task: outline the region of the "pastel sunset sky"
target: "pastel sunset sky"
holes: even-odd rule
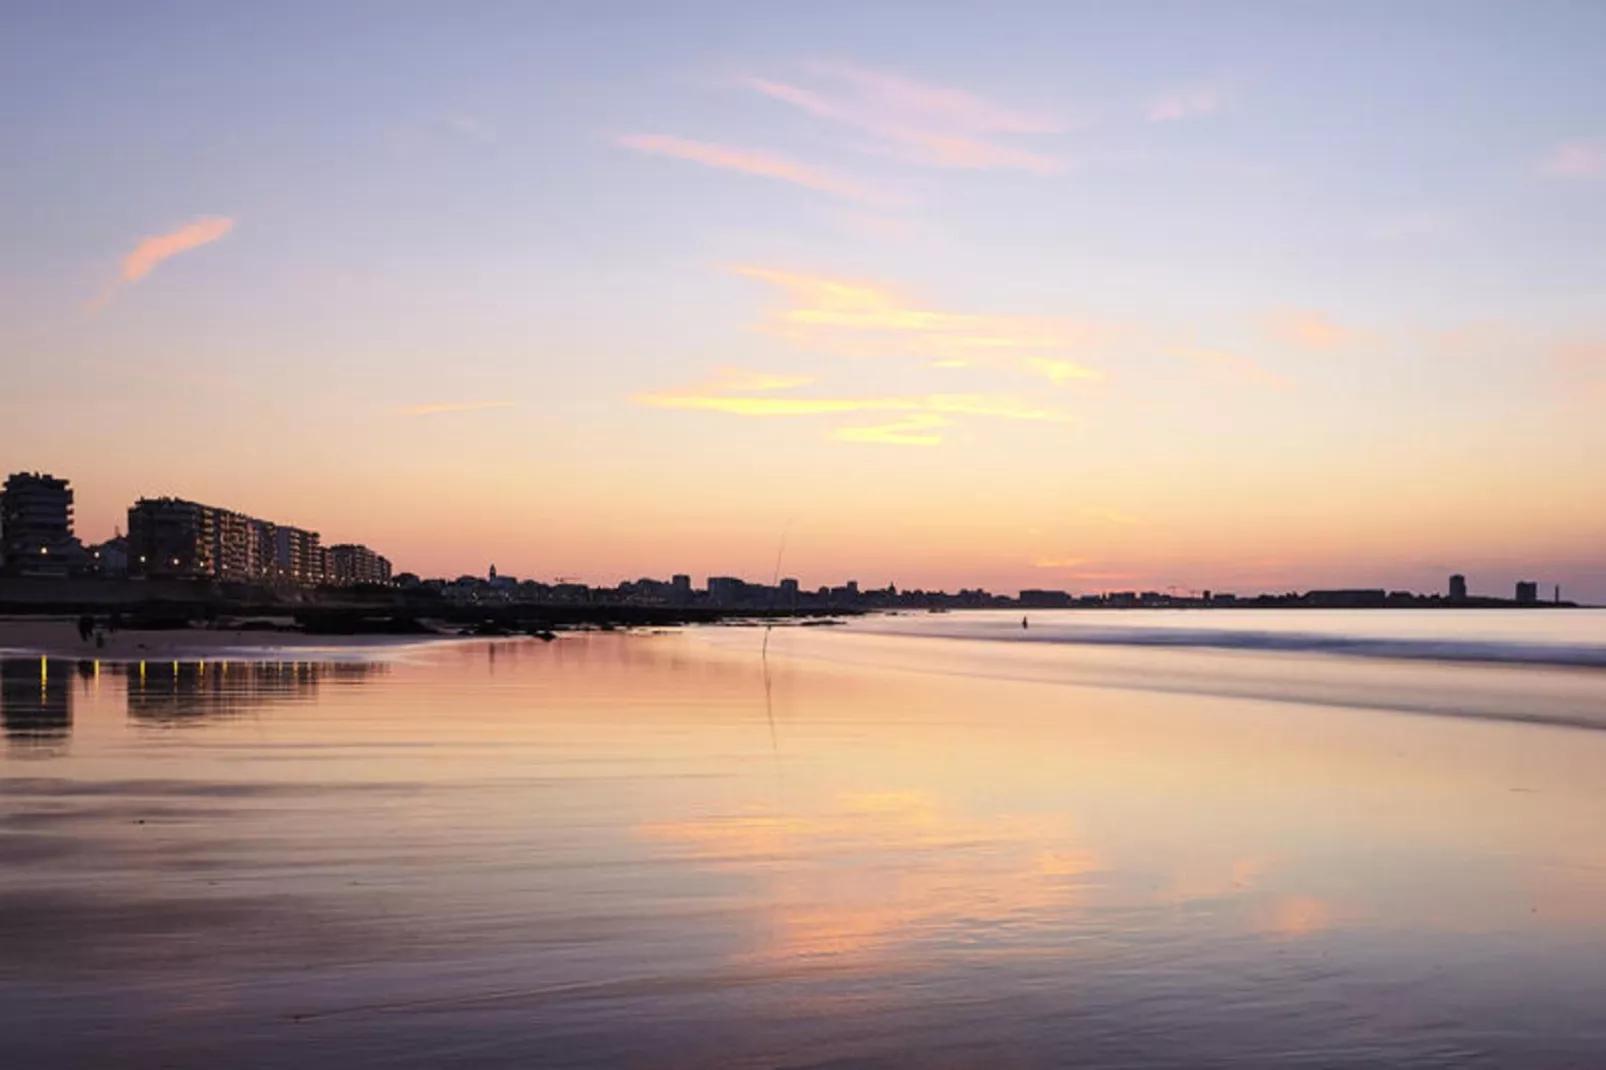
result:
[[[74,481],[81,537],[107,537],[137,495],[175,494],[369,543],[409,571],[615,580],[684,571],[768,578],[785,531],[785,571],[809,584],[1246,590],[1368,585],[1438,590],[1452,570],[1490,594],[1526,577],[1606,601],[1606,5],[1585,3],[573,3],[87,3],[10,5],[0,17],[0,468],[49,470]]]

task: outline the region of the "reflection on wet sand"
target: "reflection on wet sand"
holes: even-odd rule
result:
[[[843,793],[809,815],[741,813],[680,822],[647,823],[639,830],[646,839],[671,846],[675,857],[759,876],[766,913],[745,954],[776,960],[863,956],[885,957],[983,924],[1018,934],[1030,928],[1061,924],[1076,907],[1086,880],[1105,867],[1102,858],[1077,843],[1070,820],[1063,814],[1011,815],[976,819],[945,812],[929,794],[917,791]]]
[[[452,645],[385,665],[20,663],[4,667],[7,736],[56,739],[55,752],[0,750],[0,1021],[55,1021],[65,1028],[0,1034],[0,1067],[103,1065],[112,1049],[137,1065],[406,1066],[764,1066],[1059,1065],[1110,1067],[1585,1065],[1606,1045],[1597,998],[1606,988],[1606,871],[1595,833],[1606,819],[1598,784],[1606,733],[964,675],[961,647],[902,651],[895,669],[830,661],[843,637],[776,631],[765,666],[754,632],[712,648],[702,636],[572,635],[550,644],[498,641]],[[1482,678],[1414,668],[1416,682],[1449,692]]]
[[[0,719],[9,747],[18,752],[47,754],[58,748],[67,738],[71,730],[72,714],[69,674],[73,671],[69,663],[40,659],[0,660]]]
[[[195,724],[252,713],[274,705],[315,703],[322,685],[362,683],[389,670],[384,662],[146,662],[122,663],[31,658],[0,660],[0,722],[9,746],[16,752],[43,756],[60,750],[72,733],[74,693],[97,694],[104,684],[112,693],[122,690],[129,719],[146,724]]]
[[[315,703],[321,685],[331,683],[361,683],[389,669],[383,662],[163,662],[136,662],[114,667],[113,672],[126,678],[127,716],[136,721],[155,724],[199,723],[208,719],[235,717],[275,705]]]

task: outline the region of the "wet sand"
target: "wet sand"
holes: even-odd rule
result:
[[[1602,1065],[1606,1046],[1606,889],[1605,731],[1514,718],[1543,687],[1559,716],[1606,708],[1606,675],[1233,652],[1129,651],[864,634],[845,629],[708,630],[436,644],[400,659],[0,663],[0,1067],[365,1068],[1078,1066],[1100,1070],[1426,1067],[1553,1070]]]
[[[80,639],[75,617],[0,617],[0,656],[92,659],[117,662],[150,659],[200,660],[224,657],[250,660],[292,654],[304,658],[313,652],[380,651],[457,638],[449,635],[309,635],[295,632],[210,628],[143,630],[122,630],[105,635],[103,644]]]

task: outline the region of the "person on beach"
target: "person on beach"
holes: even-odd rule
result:
[[[77,628],[82,642],[90,642],[94,629],[94,622],[93,617],[86,613],[80,616],[77,623]]]

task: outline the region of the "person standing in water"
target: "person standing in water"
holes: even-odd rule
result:
[[[1021,623],[1021,626],[1023,630],[1028,628],[1028,622],[1027,617],[1023,616]]]

